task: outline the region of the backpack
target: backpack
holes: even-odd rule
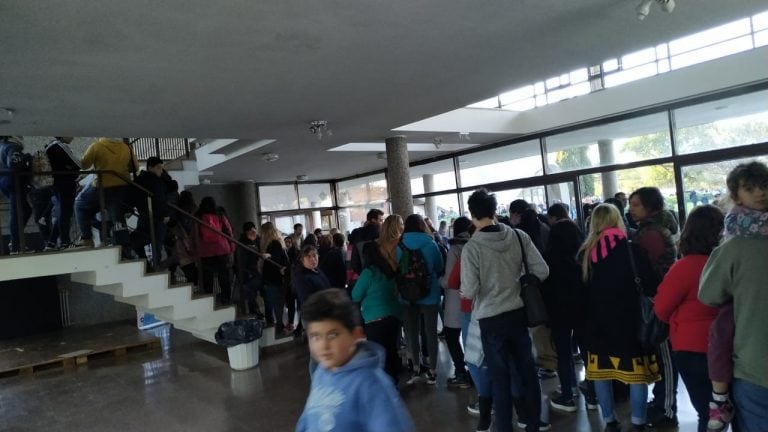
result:
[[[32,156],[31,163],[31,169],[35,175],[32,180],[32,185],[36,188],[42,188],[54,185],[53,184],[53,176],[50,174],[39,175],[42,173],[51,172],[52,168],[50,161],[45,151],[38,151]]]
[[[396,284],[399,293],[404,300],[411,302],[419,301],[427,297],[430,291],[429,280],[429,272],[427,264],[421,251],[417,249],[408,249],[401,240],[399,246],[402,250],[402,254],[397,267],[399,267],[396,278]]]

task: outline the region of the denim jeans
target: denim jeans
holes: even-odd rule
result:
[[[82,239],[92,239],[92,231],[91,231],[96,214],[99,213],[100,205],[99,200],[100,188],[89,184],[77,196],[75,200],[75,208]],[[105,206],[111,221],[115,224],[125,225],[124,203],[127,192],[127,186],[115,186],[104,189]],[[105,239],[101,239],[103,244]]]
[[[269,316],[271,311],[275,319],[275,327],[277,331],[281,331],[284,327],[283,315],[284,303],[284,295],[282,286],[280,285],[265,281],[264,287],[272,309],[265,314]]]
[[[53,187],[43,187],[30,190],[28,194],[32,207],[34,218],[42,238],[43,245],[50,241],[53,222],[52,218],[53,214]]]
[[[31,214],[31,208],[27,201],[27,189],[24,185],[20,185],[19,189],[20,193],[17,195],[14,181],[12,177],[7,176],[0,176],[0,190],[8,199],[10,203],[10,213],[9,226],[11,242],[11,251],[18,251],[20,247],[19,228],[23,231]],[[22,221],[18,221],[18,205],[21,205],[22,217]]]
[[[632,423],[636,425],[646,424],[648,384],[630,384],[630,403]],[[615,415],[614,404],[613,384],[612,380],[600,380],[594,382],[595,389],[602,415],[606,423],[612,421],[617,420]]]
[[[673,353],[674,358],[679,372],[688,392],[692,404],[698,415],[698,432],[707,432],[708,415],[709,409],[708,405],[712,392],[712,385],[709,379],[707,357],[707,353],[698,353],[692,352],[678,351]]]
[[[420,330],[423,322],[429,359],[429,369],[437,369],[438,344],[437,327],[437,321],[439,305],[428,305],[410,304],[403,307],[404,323],[404,327],[407,345],[415,367],[419,367],[420,361],[421,345]],[[423,315],[423,321],[420,319]]]
[[[558,327],[556,326],[552,328],[552,337],[555,345],[557,356],[557,369],[561,390],[561,394],[567,399],[571,399],[574,397],[573,388],[576,384],[575,367],[573,357],[573,346],[572,329],[568,327]]]
[[[739,378],[735,378],[732,385],[732,396],[736,410],[736,423],[739,431],[746,432],[768,432],[768,388],[761,386]]]
[[[496,426],[498,432],[509,432],[513,431],[512,418],[512,386],[516,375],[520,377],[522,384],[522,394],[524,413],[521,417],[528,419],[539,419],[541,410],[541,392],[532,352],[532,343],[527,329],[525,311],[518,309],[479,320],[484,354],[492,384],[494,405],[496,412]],[[538,432],[538,422],[532,421],[527,424],[526,432]]]
[[[76,184],[70,185],[54,185],[53,213],[53,225],[49,242],[56,243],[58,239],[63,247],[71,243],[71,237],[70,233],[72,216],[73,216],[76,191]]]
[[[472,378],[478,396],[492,398],[492,393],[491,384],[486,362],[481,367],[467,362],[466,365]],[[471,313],[462,313],[462,330],[461,334],[462,340],[462,344],[466,347],[466,342],[470,320],[471,320]]]
[[[259,274],[249,276],[244,283],[249,309],[251,313],[259,313],[257,301],[257,296],[261,295],[264,302],[265,310],[265,318],[273,317],[267,321],[273,321],[274,319],[271,303],[271,299],[267,296],[263,280]]]

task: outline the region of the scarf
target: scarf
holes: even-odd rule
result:
[[[626,239],[626,233],[618,227],[614,227],[603,230],[601,233],[597,243],[590,253],[591,262],[596,263],[598,262],[598,248],[601,252],[601,259],[605,259],[607,257],[609,250],[614,249],[617,245],[619,240]],[[598,247],[599,243],[602,247]]]
[[[729,239],[733,237],[742,237],[762,239],[768,238],[768,212],[763,212],[747,208],[736,204],[728,213],[725,217],[724,223],[725,227],[724,238]]]

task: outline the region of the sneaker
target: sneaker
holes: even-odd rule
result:
[[[471,415],[477,417],[479,416],[479,401],[475,402],[475,403],[467,405],[467,412]]]
[[[426,379],[426,383],[430,385],[435,385],[436,383],[436,374],[431,372],[432,371],[427,370],[427,371],[425,374]]]
[[[555,391],[552,395],[550,401],[551,406],[556,409],[567,412],[576,412],[578,408],[573,397],[569,399],[563,396],[560,391]]]
[[[95,246],[93,239],[81,239],[79,243],[76,247],[83,248],[94,248]]]
[[[586,408],[588,411],[592,411],[597,410],[599,406],[597,398],[593,396],[585,396],[585,404]]]
[[[647,421],[655,427],[674,427],[678,426],[678,419],[676,414],[671,417],[666,416],[664,409],[658,407],[651,402],[650,401],[647,411]]]
[[[621,426],[619,422],[615,420],[610,422],[606,423],[606,428],[605,426],[604,432],[621,432]]]
[[[456,376],[447,380],[448,387],[463,388],[463,389],[470,388],[471,384],[470,379],[467,373],[462,373],[456,374]]]
[[[45,252],[56,251],[59,249],[54,242],[47,242],[46,245],[43,250]]]
[[[539,368],[538,371],[538,375],[540,379],[546,379],[553,378],[557,376],[557,372],[555,370],[551,369]]]
[[[707,426],[709,432],[720,432],[726,430],[728,424],[733,420],[734,408],[730,401],[719,403],[710,400],[709,405],[709,418]]]
[[[424,382],[424,378],[422,374],[414,372],[411,375],[410,380],[409,378],[406,382],[407,385],[413,385],[419,383]]]
[[[285,328],[286,330],[291,331],[295,330],[295,328],[294,324],[290,323],[285,326]]]
[[[539,431],[547,431],[551,430],[552,427],[550,423],[540,421],[539,424]],[[519,421],[518,420],[516,424],[518,428],[525,429],[528,425]]]

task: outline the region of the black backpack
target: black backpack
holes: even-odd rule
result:
[[[429,279],[429,272],[427,264],[421,251],[417,249],[408,249],[401,240],[398,246],[403,250],[398,265],[398,270],[396,280],[398,292],[405,301],[414,302],[424,299],[430,293]]]

